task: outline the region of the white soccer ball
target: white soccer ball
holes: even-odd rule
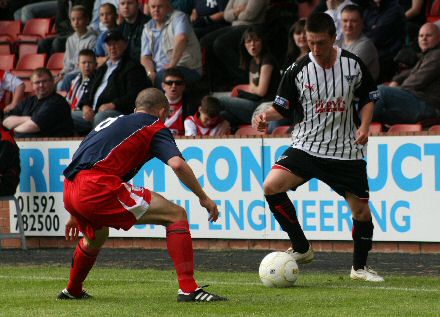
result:
[[[298,266],[294,258],[289,254],[285,252],[278,251],[267,254],[263,259],[260,265],[259,270],[259,276],[263,284],[268,287],[289,287],[293,286],[296,281],[298,277],[299,271]]]

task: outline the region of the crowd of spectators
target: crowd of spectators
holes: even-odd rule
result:
[[[53,18],[57,35],[41,39],[38,43],[38,51],[49,56],[56,52],[64,52],[64,68],[55,76],[46,68],[35,69],[30,78],[33,94],[25,93],[23,80],[0,68],[0,113],[3,127],[14,131],[16,137],[52,137],[84,135],[107,118],[132,112],[137,93],[147,87],[154,86],[163,90],[171,106],[169,118],[165,124],[176,135],[221,135],[233,133],[241,125],[250,123],[254,112],[271,103],[283,72],[291,65],[309,53],[305,29],[305,18],[297,15],[297,6],[317,1],[305,0],[142,0],[60,0],[54,1],[0,0],[2,11],[0,19],[18,19],[24,23],[34,18]],[[326,0],[319,3],[314,10],[328,13],[333,18],[337,31],[335,44],[359,56],[370,71],[379,88],[379,98],[375,108],[374,120],[385,125],[420,122],[436,123],[440,118],[440,28],[435,24],[425,20],[431,0],[407,0]],[[229,90],[238,85],[242,85],[234,96],[215,97],[216,93]],[[414,62],[403,67],[399,57],[406,54],[411,56]],[[289,119],[270,124],[269,132],[277,126],[295,124]],[[280,27],[286,30],[274,39],[273,21],[277,21],[276,33]],[[279,5],[282,10],[272,10]],[[9,99],[4,97],[9,90]]]

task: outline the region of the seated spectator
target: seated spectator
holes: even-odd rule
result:
[[[90,19],[84,6],[79,5],[72,8],[70,15],[70,20],[74,33],[67,38],[65,55],[64,56],[64,67],[61,71],[56,80],[58,82],[62,80],[60,90],[68,91],[71,81],[79,72],[77,65],[78,57],[79,52],[83,49],[92,49],[96,46],[97,33],[93,30],[88,28],[89,20]]]
[[[185,78],[183,72],[181,72],[179,68],[170,68],[165,71],[163,77],[162,88],[167,98],[170,105],[170,112],[165,124],[169,129],[173,135],[184,135],[184,120],[192,111],[187,99],[184,95],[185,89]]]
[[[224,12],[224,19],[232,25],[212,32],[201,38],[200,42],[202,47],[206,52],[207,66],[207,73],[210,84],[212,90],[221,90],[228,89],[234,85],[246,82],[246,72],[239,68],[240,53],[238,49],[243,33],[250,25],[263,23],[269,0],[229,0]]]
[[[342,17],[342,24],[343,38],[339,41],[336,42],[338,46],[360,57],[369,70],[374,80],[377,81],[379,77],[379,63],[378,54],[374,43],[363,34],[362,35],[363,23],[363,13],[361,7],[356,5],[348,5],[343,8],[341,15]]]
[[[80,111],[78,105],[81,101],[85,93],[87,93],[90,81],[95,71],[97,63],[96,60],[96,56],[93,50],[87,49],[82,49],[79,54],[79,59],[78,63],[80,72],[72,82],[69,91],[66,96],[66,99],[70,106],[73,111]]]
[[[240,124],[250,124],[253,112],[261,102],[273,100],[279,83],[280,73],[272,55],[271,55],[264,39],[262,29],[256,26],[252,26],[247,29],[243,35],[240,47],[241,64],[240,67],[247,70],[249,75],[249,89],[246,91],[239,90],[238,97],[221,97],[220,100],[224,109],[222,116],[230,123],[233,128],[237,128]]]
[[[20,178],[20,170],[21,172],[20,163],[19,148],[16,143],[10,132],[5,130],[1,124],[0,126],[0,196],[5,196],[14,195],[18,186]]]
[[[421,121],[440,118],[440,52],[440,31],[433,23],[426,23],[420,28],[418,42],[422,54],[417,64],[413,67],[409,73],[403,73],[395,76],[389,86],[379,85],[379,98],[375,105],[373,121],[380,122],[386,124],[415,123]]]
[[[132,113],[136,96],[141,90],[152,86],[142,66],[135,61],[131,60],[126,51],[127,45],[127,41],[118,30],[107,32],[106,41],[109,58],[107,62],[98,67],[86,93],[79,104],[80,111],[74,111],[72,115],[75,127],[75,132],[81,135],[85,135],[93,128],[107,118]]]
[[[90,27],[98,33],[104,32],[108,31],[106,27],[100,21],[99,10],[102,4],[107,3],[111,3],[114,7],[118,8],[119,4],[119,0],[94,0],[94,3],[91,17],[90,26]]]
[[[114,30],[117,26],[116,22],[118,17],[116,8],[113,4],[109,3],[105,3],[101,5],[99,11],[100,23],[105,26],[109,30]],[[105,62],[107,53],[105,43],[105,37],[107,33],[106,31],[100,33],[97,39],[96,45],[94,49],[96,56],[98,59],[98,64],[101,65]]]
[[[143,14],[140,10],[139,5],[137,0],[119,0],[119,13],[123,20],[121,24],[118,27],[118,29],[128,41],[128,45],[127,49],[131,59],[136,61],[140,64],[141,49],[142,41],[141,43],[142,33],[145,25],[150,19],[150,17]]]
[[[353,2],[349,0],[330,0],[328,1],[327,2],[327,9],[325,13],[331,16],[335,24],[336,30],[336,41],[340,40],[342,37],[342,31],[341,14],[342,10],[348,5],[353,4]]]
[[[151,80],[158,88],[162,82],[165,70],[169,68],[178,67],[184,75],[187,84],[191,84],[199,80],[201,75],[201,52],[199,43],[186,15],[180,11],[174,10],[171,6],[169,0],[149,0],[149,6],[152,19],[145,26],[142,36],[142,45],[141,62]]]
[[[3,112],[7,113],[16,107],[20,101],[24,98],[25,85],[20,79],[8,72],[0,69],[0,114]],[[5,95],[5,91],[9,91],[13,94],[12,99],[10,103],[6,104]]]
[[[14,12],[14,20],[21,20],[25,24],[29,20],[35,18],[50,18],[56,15],[57,11],[57,1],[39,1],[41,2],[33,3],[25,5]]]
[[[43,68],[38,68],[31,74],[31,80],[35,95],[28,97],[24,100],[8,113],[3,121],[3,126],[10,130],[14,130],[16,137],[63,137],[72,136],[73,132],[73,125],[69,106],[65,99],[55,92],[55,88],[54,79],[50,70]]]
[[[282,71],[283,72],[290,66],[295,62],[310,52],[308,45],[306,36],[305,25],[306,19],[300,19],[294,23],[289,30],[288,37],[288,43],[286,56],[283,64]]]
[[[196,35],[198,39],[211,32],[226,26],[228,25],[224,19],[224,11],[226,7],[228,1],[226,0],[211,1],[201,0],[194,0],[194,6],[190,18],[192,24]]]
[[[228,135],[230,132],[230,124],[219,115],[222,109],[220,102],[216,97],[206,96],[201,99],[201,104],[195,114],[186,118],[184,122],[185,132],[185,136],[219,136]]]
[[[396,66],[393,62],[394,57],[402,47],[404,43],[405,25],[405,20],[404,13],[397,0],[377,0],[369,2],[369,5],[364,12],[364,34],[373,42],[377,49],[379,56],[379,61],[380,73],[378,82],[382,82],[389,81],[396,72]]]
[[[70,21],[70,10],[75,6],[79,5],[83,5],[86,9],[87,15],[91,17],[93,5],[94,0],[58,0],[58,8],[55,17],[55,25],[57,33],[54,37],[49,37],[42,39],[38,42],[38,53],[45,53],[50,55],[56,52],[64,52],[66,49],[66,42],[68,37],[73,34],[74,30],[72,28]]]

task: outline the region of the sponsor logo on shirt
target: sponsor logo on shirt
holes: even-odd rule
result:
[[[357,80],[358,74],[355,75],[346,75],[344,76],[347,82],[351,85],[356,78]]]
[[[373,91],[369,92],[369,97],[371,101],[375,101],[379,99],[380,95],[378,90]]]
[[[277,95],[275,98],[274,103],[275,104],[286,109],[288,109],[290,108],[290,104],[288,100],[287,99]]]
[[[313,84],[304,84],[304,88],[307,89],[312,92],[315,90],[315,85]]]
[[[342,97],[338,97],[337,99],[333,100],[322,100],[320,99],[316,101],[315,106],[315,112],[318,113],[342,112],[346,112],[345,101]]]

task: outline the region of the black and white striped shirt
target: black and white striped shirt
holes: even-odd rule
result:
[[[377,88],[368,70],[357,56],[345,50],[335,47],[337,51],[336,63],[331,68],[323,69],[316,61],[311,53],[290,66],[286,71],[281,81],[273,106],[281,114],[286,117],[293,117],[296,124],[292,133],[293,142],[291,146],[302,150],[312,155],[322,157],[346,160],[362,159],[366,154],[366,146],[355,144],[357,126],[360,124],[359,115],[360,109],[368,103],[375,100],[377,96]]]

